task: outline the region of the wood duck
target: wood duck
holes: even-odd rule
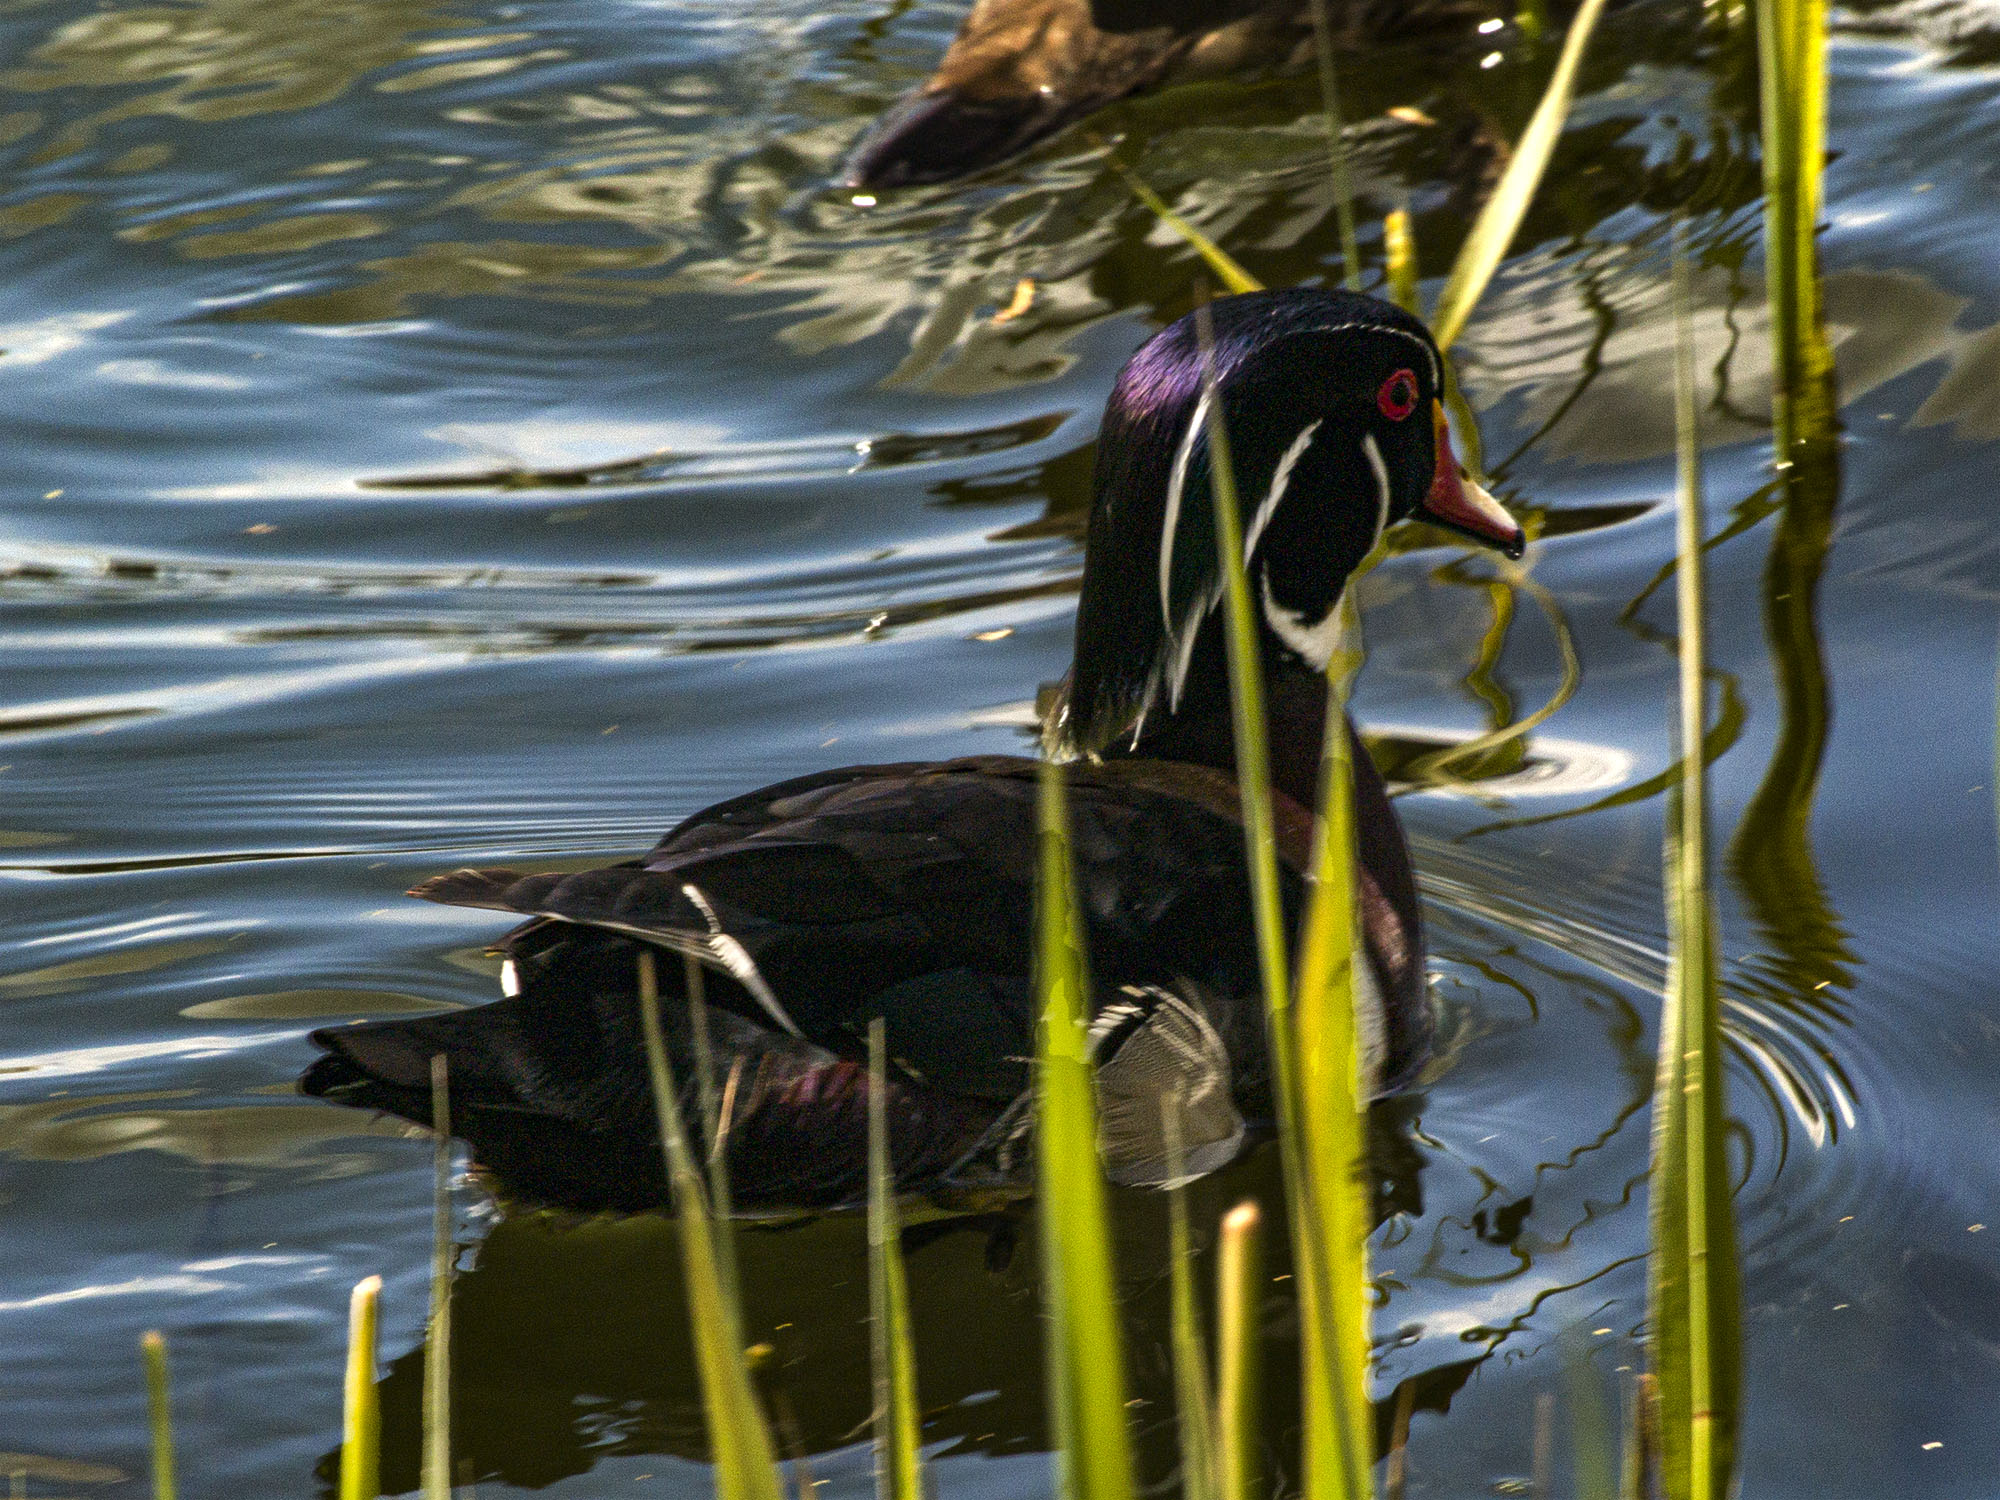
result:
[[[955,178],[997,163],[1106,104],[1161,84],[1232,75],[1251,70],[1295,71],[1311,65],[1314,45],[1311,9],[1305,0],[978,0],[930,79],[879,120],[853,149],[839,177],[843,187],[873,189]],[[1342,44],[1361,45],[1395,34],[1451,28],[1486,17],[1491,8],[1472,0],[1328,0],[1329,23]]]
[[[666,1191],[636,1005],[637,954],[661,953],[662,1013],[677,1078],[693,1077],[692,1020],[705,1019],[719,1077],[726,1161],[740,1206],[804,1208],[853,1202],[865,1189],[868,1023],[886,1023],[892,1153],[900,1185],[944,1197],[1024,1186],[1029,1165],[1036,762],[985,755],[936,763],[845,767],[765,787],[694,813],[640,859],[576,874],[467,869],[426,881],[412,895],[528,916],[500,941],[503,1000],[467,1011],[319,1030],[304,1092],[429,1123],[431,1057],[447,1057],[453,1130],[514,1197],[580,1210],[656,1207]],[[1165,1180],[1162,1097],[1180,1098],[1189,1175],[1222,1166],[1272,1108],[1239,807],[1208,472],[1207,405],[1194,320],[1185,317],[1144,344],[1119,374],[1101,427],[1072,667],[1044,729],[1046,751],[1067,760],[1077,889],[1087,925],[1103,1144],[1111,1177],[1134,1185]],[[1212,305],[1214,388],[1233,450],[1270,702],[1270,752],[1288,923],[1299,915],[1326,712],[1324,676],[1344,582],[1388,525],[1415,516],[1519,555],[1524,536],[1504,510],[1459,469],[1440,404],[1441,355],[1420,321],[1385,303],[1345,292],[1302,289],[1228,297]],[[1431,1030],[1415,882],[1403,836],[1379,775],[1355,742],[1365,1065],[1376,1093],[1404,1084],[1424,1058]]]

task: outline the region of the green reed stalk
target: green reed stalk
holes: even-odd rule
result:
[[[875,1388],[874,1443],[878,1500],[922,1500],[923,1482],[915,1359],[905,1268],[901,1250],[888,1126],[885,1021],[877,1016],[869,1024],[868,1214],[871,1320],[871,1350]]]
[[[1841,482],[1838,401],[1813,248],[1825,155],[1826,7],[1822,0],[1790,0],[1758,9],[1757,21],[1764,125],[1763,164],[1766,176],[1766,275],[1773,348],[1775,493],[1781,505],[1762,580],[1764,630],[1771,652],[1777,727],[1764,775],[1739,817],[1727,851],[1727,867],[1757,932],[1802,993],[1848,982],[1855,959],[1814,856],[1811,835],[1813,808],[1832,730],[1832,690],[1818,624],[1817,596],[1834,532]]]
[[[1261,661],[1244,560],[1241,520],[1227,429],[1213,372],[1211,323],[1205,306],[1197,309],[1197,330],[1202,350],[1212,498],[1214,506],[1238,780],[1279,1128],[1280,1151],[1294,1240],[1294,1283],[1299,1301],[1304,1492],[1309,1500],[1366,1494],[1366,1463],[1349,1439],[1357,1421],[1340,1406],[1364,1376],[1338,1370],[1337,1361],[1351,1346],[1338,1335],[1333,1267],[1347,1263],[1329,1254],[1328,1235],[1340,1231],[1339,1221],[1326,1219],[1314,1173],[1341,1165],[1340,1143],[1320,1138],[1325,1114],[1306,1105],[1296,1012],[1290,985],[1278,871]],[[1358,1471],[1364,1485],[1351,1487]]]
[[[1583,0],[1573,19],[1550,81],[1493,193],[1484,204],[1455,261],[1437,303],[1431,323],[1441,349],[1455,341],[1505,255],[1533,197],[1560,135],[1572,104],[1576,77],[1587,42],[1603,9],[1604,0]]]
[[[1335,195],[1336,217],[1343,258],[1343,283],[1348,291],[1362,291],[1361,267],[1350,165],[1344,142],[1344,122],[1340,103],[1331,29],[1325,0],[1313,0],[1312,8],[1316,54]]]
[[[1133,1500],[1135,1490],[1127,1416],[1124,1354],[1115,1295],[1113,1253],[1099,1153],[1094,1074],[1087,1025],[1089,990],[1082,922],[1073,890],[1064,772],[1046,760],[1040,767],[1038,786],[1039,865],[1036,910],[1037,1089],[1035,1141],[1044,1286],[1050,1321],[1045,1344],[1059,1468],[1058,1494],[1065,1500]]]
[[[1399,206],[1384,218],[1383,235],[1389,300],[1413,315],[1421,316],[1419,285],[1420,275],[1411,216],[1408,206]]]
[[[379,1493],[380,1414],[376,1375],[381,1277],[372,1275],[357,1283],[351,1294],[344,1392],[343,1438],[340,1463],[339,1500],[377,1500]]]
[[[1359,1051],[1357,963],[1362,959],[1355,871],[1358,851],[1353,802],[1352,742],[1347,730],[1346,705],[1363,656],[1352,581],[1337,602],[1342,630],[1327,667],[1328,703],[1309,895],[1301,932],[1296,1007],[1301,1121],[1311,1160],[1307,1179],[1314,1213],[1322,1225],[1328,1284],[1324,1329],[1333,1346],[1326,1364],[1336,1384],[1333,1406],[1341,1424],[1339,1458],[1344,1493],[1359,1496],[1371,1492],[1373,1430],[1368,1394],[1368,1208],[1364,1184],[1367,1090]]]
[[[1660,1461],[1664,1492],[1673,1500],[1724,1500],[1732,1468],[1740,1367],[1740,1306],[1724,1130],[1724,1089],[1716,910],[1710,888],[1704,745],[1704,607],[1700,458],[1686,261],[1677,231],[1673,263],[1676,328],[1676,403],[1679,481],[1678,568],[1681,779],[1670,809],[1666,854],[1670,959],[1656,1084],[1649,1299],[1660,1416]]]
[[[1261,1214],[1255,1202],[1246,1200],[1231,1210],[1222,1220],[1217,1273],[1217,1329],[1218,1355],[1214,1429],[1219,1500],[1259,1500],[1261,1490],[1259,1457],[1260,1439],[1259,1408],[1262,1291]]]
[[[1657,1429],[1659,1425],[1656,1378],[1650,1371],[1635,1374],[1629,1389],[1625,1407],[1624,1444],[1620,1455],[1619,1500],[1656,1500],[1654,1477],[1658,1459]]]
[[[1598,1375],[1590,1363],[1588,1343],[1574,1334],[1565,1338],[1562,1360],[1565,1390],[1570,1413],[1573,1490],[1576,1500],[1617,1500],[1616,1467],[1616,1428]]]
[[[1827,0],[1756,0],[1761,116],[1762,168],[1765,188],[1766,276],[1772,331],[1775,387],[1774,408],[1780,462],[1793,461],[1796,447],[1831,433],[1834,419],[1831,353],[1824,334],[1815,245],[1825,153],[1827,93]]]
[[[770,1430],[752,1387],[743,1351],[741,1309],[730,1300],[722,1273],[717,1234],[683,1125],[661,1028],[654,953],[642,947],[637,962],[639,1011],[658,1125],[678,1226],[689,1313],[719,1500],[783,1500],[783,1487]]]
[[[1142,203],[1200,254],[1220,281],[1234,294],[1262,290],[1262,285],[1213,240],[1168,206],[1165,201],[1108,147],[1106,159]]]
[[[141,1349],[147,1389],[149,1426],[151,1431],[153,1500],[176,1500],[176,1478],[165,1340],[160,1330],[150,1330],[141,1336]]]
[[[451,1422],[450,1399],[453,1224],[451,1197],[452,1145],[447,1057],[437,1053],[431,1060],[434,1149],[434,1205],[430,1327],[427,1332],[423,1398],[423,1446],[421,1484],[425,1500],[451,1500]]]
[[[704,1160],[719,1271],[722,1277],[726,1305],[736,1312],[740,1326],[741,1295],[733,1219],[733,1198],[727,1171],[727,1129],[719,1099],[705,994],[706,971],[698,960],[686,955],[683,960],[691,1045],[695,1063],[697,1096],[707,1148]]]
[[[1455,341],[1504,258],[1534,196],[1567,120],[1583,55],[1606,0],[1583,0],[1571,23],[1551,78],[1495,189],[1481,209],[1450,270],[1430,323],[1441,350]],[[1108,159],[1143,203],[1196,250],[1231,292],[1261,291],[1262,286],[1216,243],[1175,212],[1113,154]],[[1349,287],[1357,290],[1358,249],[1354,249],[1351,192],[1347,180],[1345,155],[1335,149],[1336,196],[1344,207],[1342,222],[1343,255],[1350,273]],[[1384,243],[1391,260],[1390,299],[1416,312],[1414,251],[1405,240],[1408,281],[1396,280],[1396,247]],[[1448,400],[1468,443],[1477,442],[1476,429],[1448,371]],[[1328,102],[1330,130],[1338,125],[1338,100],[1331,87],[1330,52],[1322,40],[1322,83]],[[1316,37],[1324,39],[1323,0],[1315,0]],[[1777,3],[1820,6],[1822,18],[1826,0],[1773,0]],[[1481,471],[1476,454],[1468,454],[1475,473]]]
[[[1169,1177],[1169,1261],[1171,1316],[1170,1340],[1178,1410],[1183,1500],[1218,1500],[1213,1397],[1206,1350],[1196,1306],[1186,1192],[1186,1167],[1179,1095],[1170,1094],[1162,1098],[1162,1123]]]

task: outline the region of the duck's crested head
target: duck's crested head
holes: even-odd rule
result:
[[[1342,291],[1298,289],[1239,295],[1212,303],[1207,352],[1194,314],[1179,320],[1135,352],[1117,378],[1101,427],[1072,675],[1048,732],[1054,747],[1092,754],[1186,709],[1226,712],[1209,445],[1210,399],[1219,405],[1239,498],[1246,565],[1268,659],[1322,671],[1335,646],[1337,604],[1347,579],[1390,524],[1417,515],[1519,556],[1523,534],[1499,504],[1464,475],[1452,451],[1442,406],[1443,358],[1421,321],[1386,302]]]

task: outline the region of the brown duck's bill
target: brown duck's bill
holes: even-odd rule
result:
[[[843,189],[876,189],[943,181],[965,176],[997,163],[1061,127],[1076,110],[1040,96],[975,99],[950,89],[912,93],[881,118],[851,151],[835,182]]]
[[[1436,465],[1433,480],[1421,508],[1423,518],[1472,539],[1493,546],[1511,558],[1519,559],[1525,550],[1525,534],[1497,499],[1464,472],[1451,445],[1449,429],[1442,403],[1433,402],[1436,437]]]

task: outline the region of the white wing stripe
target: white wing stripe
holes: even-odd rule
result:
[[[710,930],[707,942],[708,949],[717,963],[748,990],[782,1028],[795,1037],[804,1036],[771,990],[749,953],[738,940],[724,931],[712,906],[698,886],[688,882],[682,886],[682,892],[701,912]]]

